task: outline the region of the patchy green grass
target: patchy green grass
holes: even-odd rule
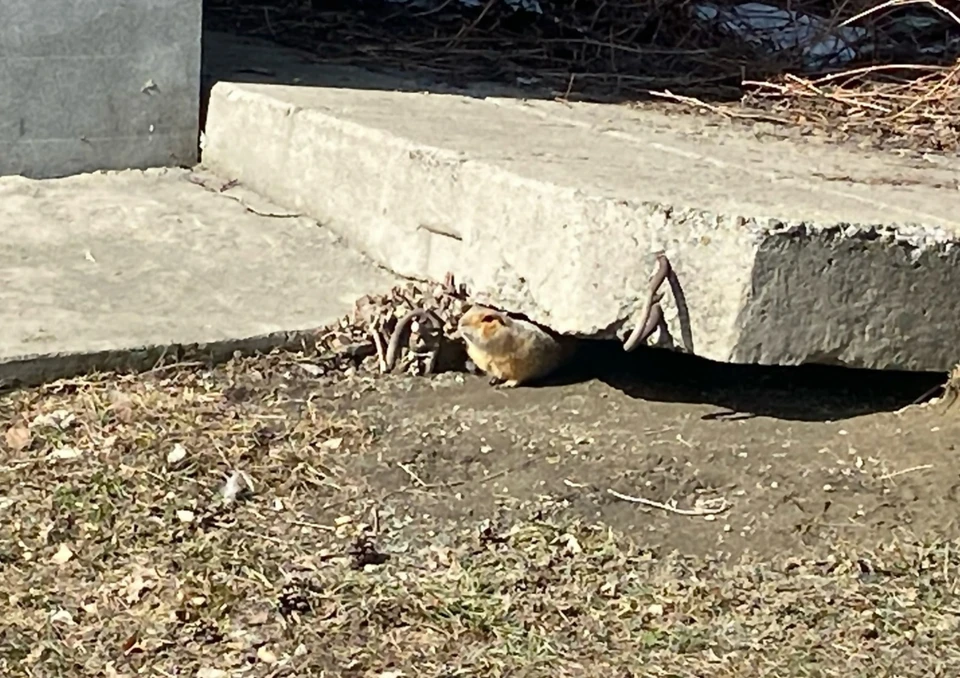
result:
[[[374,466],[382,450],[384,424],[351,409],[351,396],[374,383],[360,378],[348,388],[298,379],[294,364],[266,360],[238,362],[216,371],[188,370],[64,382],[0,396],[0,610],[0,675],[7,676],[458,676],[870,676],[960,676],[959,542],[898,541],[885,531],[871,548],[832,543],[812,552],[727,559],[658,552],[640,538],[578,516],[565,502],[547,496],[454,520],[430,511],[426,498],[453,488],[416,482],[398,487],[357,473],[349,462],[364,455]]]

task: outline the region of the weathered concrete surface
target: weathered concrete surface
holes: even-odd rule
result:
[[[195,164],[197,156],[201,46],[201,0],[157,0],[149,3],[124,0],[2,0],[0,8],[0,175],[19,174],[36,178],[63,176],[84,171]]]
[[[693,116],[669,116],[660,110],[414,92],[410,83],[398,81],[390,92],[380,76],[359,76],[351,89],[332,67],[311,67],[289,52],[233,46],[229,60],[234,72],[215,72],[205,132],[203,163],[287,206],[317,217],[362,251],[402,275],[437,279],[452,270],[479,296],[567,333],[623,336],[640,305],[651,269],[651,251],[666,249],[688,301],[695,353],[722,361],[790,364],[817,362],[879,368],[944,370],[960,359],[960,220],[959,161],[916,160],[785,138],[771,125],[749,128]],[[674,338],[682,334],[669,293],[667,315]],[[247,79],[252,66],[261,82],[228,82],[226,78]]]
[[[386,289],[397,280],[339,242],[330,231],[305,218],[254,214],[289,214],[238,188],[217,194],[221,181],[211,180],[213,191],[191,182],[199,176],[184,170],[150,170],[92,174],[42,181],[13,177],[0,178],[0,384],[14,380],[31,383],[97,369],[153,366],[166,353],[166,360],[196,356],[224,357],[236,350],[253,351],[298,344],[303,330],[319,327],[350,311],[359,295]]]

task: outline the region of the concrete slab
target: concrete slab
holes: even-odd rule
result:
[[[945,370],[956,362],[960,327],[960,161],[931,158],[911,159],[783,137],[774,125],[743,126],[655,110],[410,91],[417,83],[363,75],[326,66],[311,68],[301,56],[282,49],[251,48],[248,43],[229,43],[231,72],[214,72],[202,156],[203,163],[277,201],[321,220],[361,251],[404,276],[437,279],[451,269],[480,297],[525,314],[562,332],[590,336],[625,335],[642,302],[652,268],[651,253],[663,248],[673,263],[687,300],[695,353],[715,360],[762,364],[831,363],[886,369]],[[677,312],[668,293],[666,313],[673,337],[682,336]]]
[[[0,5],[0,142],[0,175],[19,174],[35,178],[54,177],[95,170],[195,164],[197,156],[199,109],[202,0],[162,0],[133,3],[126,0],[46,0],[4,0]]]
[[[303,330],[319,327],[349,312],[359,295],[388,289],[397,279],[340,243],[332,233],[312,220],[290,215],[247,192],[218,193],[191,182],[195,174],[185,170],[150,170],[89,174],[43,181],[14,177],[0,178],[0,384],[14,380],[31,383],[97,369],[152,366],[162,356],[185,358],[194,355],[228,356],[235,350],[251,351],[298,344]]]

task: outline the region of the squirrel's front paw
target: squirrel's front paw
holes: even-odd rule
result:
[[[516,388],[520,383],[516,380],[502,380],[495,386],[498,388]]]

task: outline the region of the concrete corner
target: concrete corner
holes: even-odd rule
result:
[[[0,5],[0,155],[0,175],[22,175],[34,178],[56,177],[96,170],[191,165],[196,161],[199,113],[202,0],[158,0],[151,2],[60,0],[4,0]]]
[[[523,313],[562,332],[587,336],[624,336],[642,303],[655,250],[665,250],[678,274],[690,310],[689,327],[681,328],[670,294],[666,311],[673,337],[689,329],[697,354],[720,361],[790,364],[816,362],[889,369],[944,370],[956,362],[960,325],[960,273],[957,245],[960,240],[959,163],[917,161],[785,137],[775,126],[722,124],[695,116],[673,116],[659,110],[418,92],[398,81],[395,90],[220,81],[211,89],[203,163],[277,201],[319,219],[364,253],[404,276],[438,279],[451,270],[480,298]],[[270,59],[278,80],[314,85],[297,59],[288,55],[289,73],[278,67],[284,53],[278,49]]]

